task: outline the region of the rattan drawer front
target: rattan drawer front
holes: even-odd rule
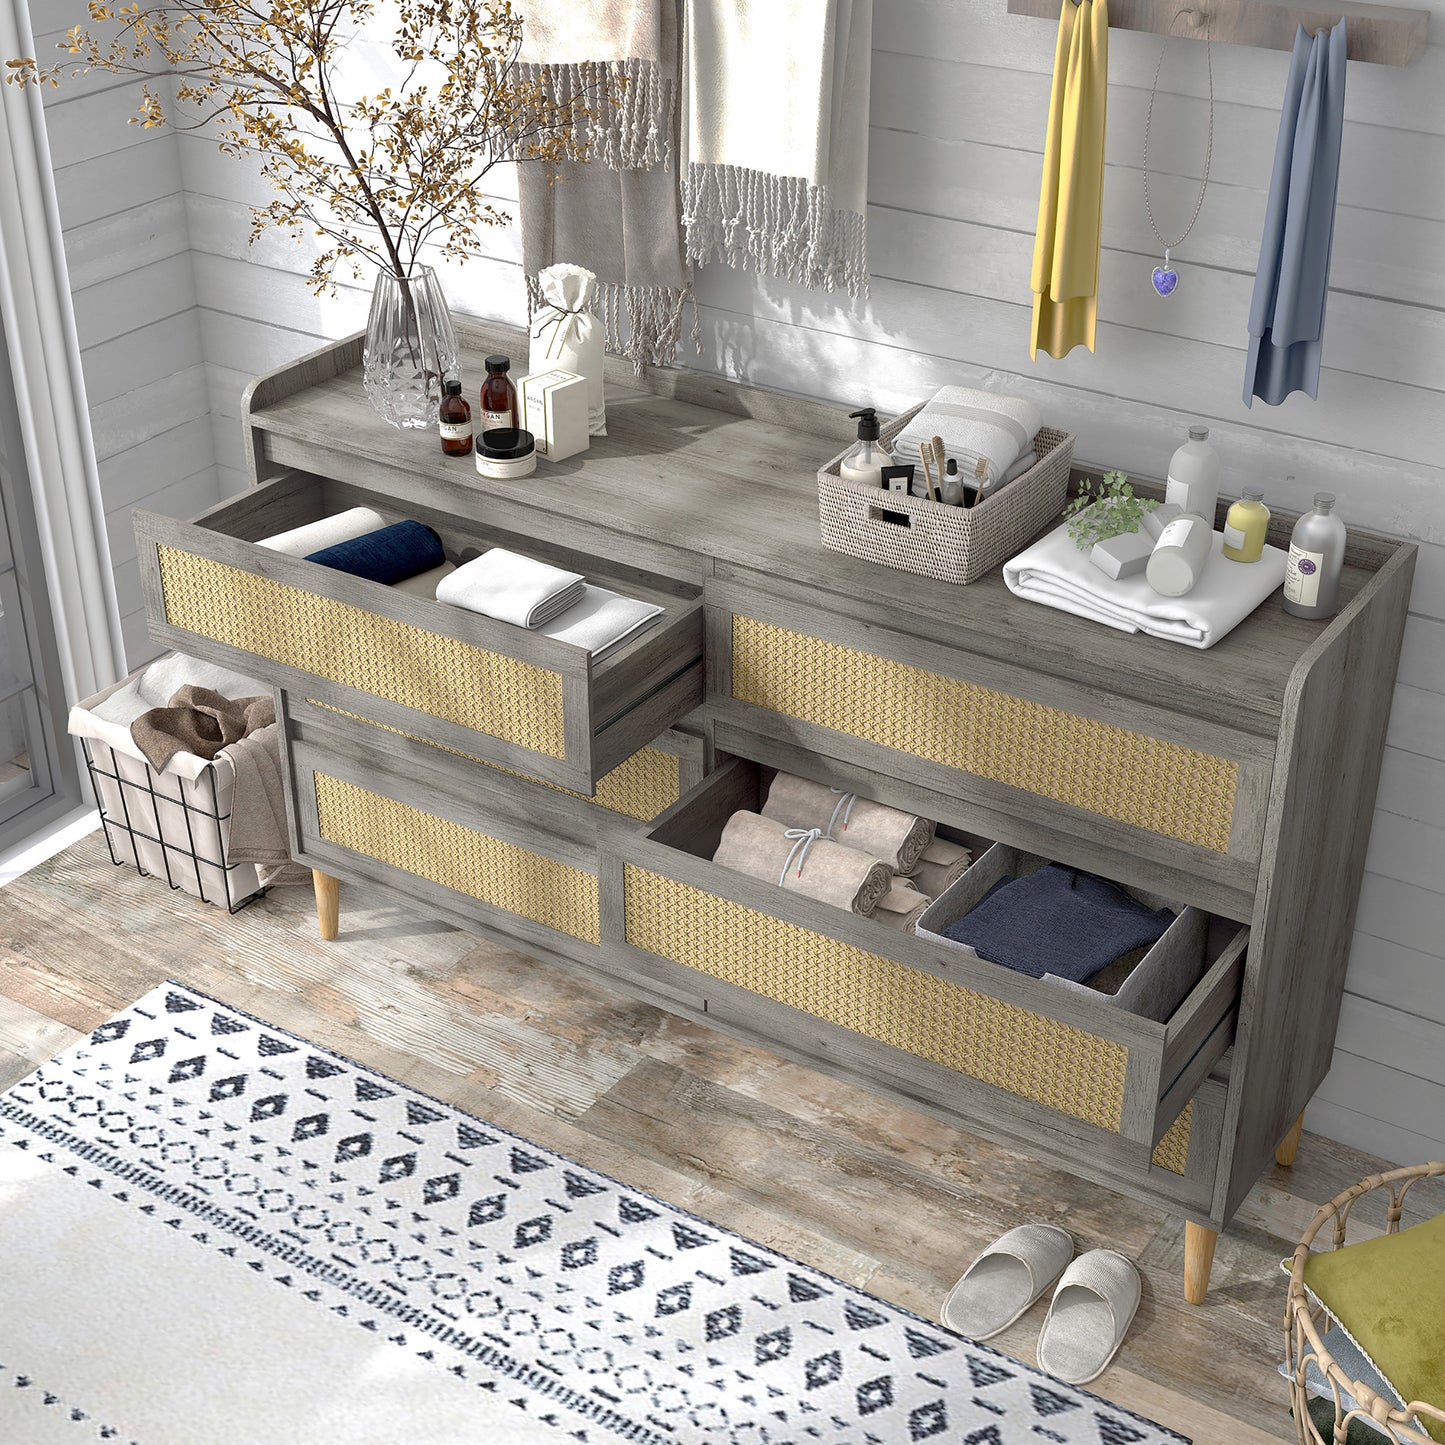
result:
[[[977,685],[736,613],[731,616],[730,696],[736,700],[1220,854],[1229,853],[1240,767],[1235,761]]]
[[[163,544],[157,550],[166,621],[173,626],[510,743],[559,759],[565,756],[562,677],[559,673],[355,606]]]
[[[648,870],[630,865],[623,870],[626,942],[856,1032],[1111,1132],[1119,1132],[1128,1052],[1122,1045],[950,982]]]
[[[523,774],[426,738],[307,697],[308,704],[346,718],[426,745],[439,751],[526,781],[578,800],[643,822],[649,822],[680,799],[682,792],[682,759],[676,754],[650,744],[625,760],[599,781],[595,795],[590,796]]]
[[[320,771],[313,771],[316,825],[320,839],[593,945],[600,941],[599,887],[596,875]]]
[[[1195,1104],[1191,1099],[1163,1136],[1153,1151],[1152,1164],[1182,1177],[1187,1172]]]

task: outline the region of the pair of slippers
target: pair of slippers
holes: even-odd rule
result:
[[[1095,1379],[1112,1362],[1137,1311],[1141,1293],[1140,1277],[1133,1263],[1113,1250],[1095,1249],[1074,1258],[1074,1241],[1066,1231],[1053,1225],[1025,1224],[1005,1233],[979,1255],[947,1297],[940,1314],[945,1327],[980,1342],[1009,1329],[1050,1287],[1055,1291],[1040,1333],[1037,1355],[1038,1366],[1068,1384],[1083,1385]]]

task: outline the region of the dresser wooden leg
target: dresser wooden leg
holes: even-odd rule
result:
[[[1202,1304],[1207,1294],[1218,1232],[1190,1221],[1185,1222],[1184,1297],[1189,1304]]]
[[[323,940],[334,940],[339,934],[339,880],[318,870],[313,870],[313,882],[320,935]]]
[[[1289,1167],[1295,1163],[1299,1146],[1303,1122],[1303,1113],[1296,1120],[1276,1150],[1276,1161],[1280,1166]]]

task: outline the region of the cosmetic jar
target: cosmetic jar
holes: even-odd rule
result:
[[[489,479],[506,480],[525,477],[536,471],[536,453],[534,435],[526,429],[500,428],[482,431],[476,439],[476,467],[478,474]]]

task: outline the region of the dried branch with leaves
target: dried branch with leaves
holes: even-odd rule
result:
[[[252,240],[274,226],[302,241],[310,231],[327,243],[310,268],[316,291],[330,289],[340,265],[359,275],[367,260],[400,276],[410,276],[424,247],[461,262],[480,251],[483,231],[510,219],[486,199],[480,182],[498,161],[515,159],[550,167],[584,154],[590,124],[611,96],[584,94],[560,102],[516,68],[523,20],[507,0],[184,0],[113,5],[90,0],[90,25],[74,27],[58,48],[71,58],[43,66],[34,56],[7,60],[7,83],[44,85],[96,71],[143,77],[142,101],[131,123],[212,133],[226,156],[256,155],[277,197],[253,211]],[[387,68],[399,78],[372,94],[348,94],[345,71],[358,42],[391,50]]]

